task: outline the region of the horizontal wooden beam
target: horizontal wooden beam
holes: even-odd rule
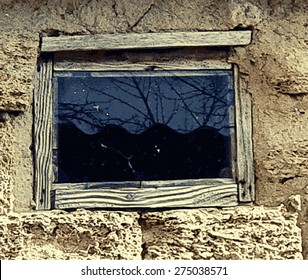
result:
[[[235,46],[248,45],[251,41],[251,30],[246,30],[244,31],[220,31],[198,32],[186,32],[164,33],[153,33],[139,34],[135,33],[121,34],[114,34],[94,35],[72,36],[48,37],[43,37],[41,51],[44,52],[72,51],[99,50],[133,49],[142,48],[164,48],[187,47]]]
[[[160,70],[206,70],[211,69],[224,70],[228,70],[232,68],[232,64],[226,62],[215,60],[205,60],[203,61],[189,61],[189,63],[179,62],[169,61],[171,62],[152,62],[134,63],[112,62],[89,62],[81,61],[83,62],[67,61],[55,61],[54,66],[54,71],[144,71],[149,69]]]
[[[116,189],[114,184],[104,183],[106,187],[99,187],[99,183],[87,184],[87,189],[83,189],[85,184],[57,184],[55,190],[55,209],[62,209],[91,208],[151,208],[204,207],[221,207],[234,206],[238,205],[237,196],[238,195],[237,186],[233,179],[218,179],[211,182],[204,180],[195,180],[150,182],[143,182],[141,187],[125,187],[119,188],[119,184]]]

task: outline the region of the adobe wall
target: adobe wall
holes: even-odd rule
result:
[[[307,29],[307,8],[304,0],[250,1],[210,1],[173,0],[169,1],[141,0],[126,1],[122,0],[89,1],[77,0],[41,1],[31,0],[23,1],[0,0],[0,259],[15,259],[143,259],[308,259],[308,127],[307,116],[308,100]],[[255,204],[226,209],[195,209],[145,213],[110,211],[92,211],[81,210],[70,212],[55,211],[35,212],[33,203],[32,104],[35,69],[39,52],[40,36],[142,32],[230,30],[248,28],[253,30],[253,42],[250,46],[233,48],[227,55],[227,61],[239,64],[242,83],[253,99],[253,133],[257,199]]]

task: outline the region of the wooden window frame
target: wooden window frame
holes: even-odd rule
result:
[[[156,62],[134,63],[80,62],[51,59],[44,59],[39,63],[34,100],[35,183],[35,191],[37,210],[58,209],[97,208],[122,208],[126,209],[147,208],[167,208],[228,207],[254,201],[255,195],[253,160],[252,137],[251,97],[240,84],[239,70],[237,65],[215,60],[192,61],[191,63],[170,62],[160,63]],[[231,130],[231,146],[232,166],[234,178],[222,178],[189,180],[155,181],[132,182],[71,183],[52,183],[55,171],[53,161],[57,147],[57,143],[53,120],[55,106],[54,101],[53,71],[87,71],[144,70],[153,65],[156,69],[170,70],[233,70],[235,107],[230,114],[235,120],[235,130]],[[191,32],[147,34],[76,36],[50,37],[43,37],[41,52],[52,53],[71,51],[102,50],[187,47],[192,46],[229,46],[248,45],[251,41],[251,31],[225,31],[221,32]]]

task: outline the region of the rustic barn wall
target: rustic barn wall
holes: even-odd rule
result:
[[[41,1],[31,0],[23,1],[0,0],[0,236],[1,258],[59,258],[162,259],[183,258],[187,259],[260,258],[268,259],[303,258],[308,259],[308,148],[307,129],[308,87],[307,40],[305,32],[307,25],[307,8],[304,0],[258,1],[245,1],[137,0],[129,1],[119,0],[91,1],[77,0]],[[40,45],[40,36],[142,32],[229,30],[236,29],[253,29],[253,43],[246,47],[237,47],[226,53],[226,59],[239,65],[241,82],[253,98],[253,132],[257,196],[256,205],[220,210],[171,211],[139,214],[134,212],[78,211],[71,213],[60,212],[38,213],[33,211],[32,193],[33,189],[32,104],[35,71]],[[66,236],[71,236],[73,242],[66,244]],[[187,54],[197,59],[199,54],[196,50],[193,55]]]

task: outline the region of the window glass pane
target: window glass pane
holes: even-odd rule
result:
[[[57,88],[57,101],[56,118],[58,126],[58,182],[88,182],[142,180],[162,180],[231,177],[230,135],[234,125],[232,110],[234,105],[233,79],[231,71],[156,71],[150,72],[135,71],[106,73],[100,72],[59,72],[54,74]]]

